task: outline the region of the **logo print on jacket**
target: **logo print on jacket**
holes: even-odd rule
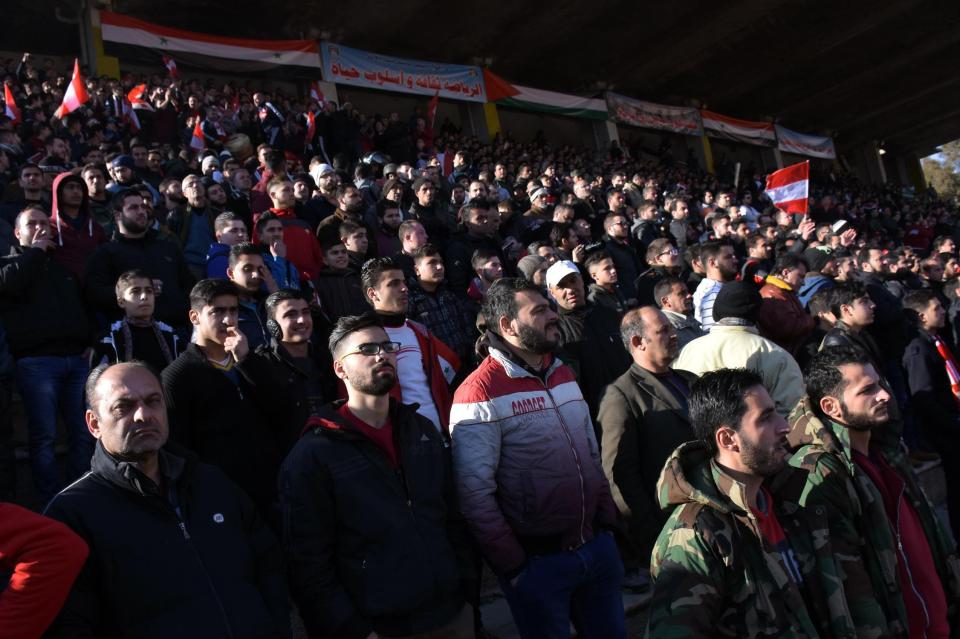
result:
[[[512,402],[512,410],[514,416],[535,411],[543,410],[545,406],[545,399],[542,395],[538,397],[521,399]]]

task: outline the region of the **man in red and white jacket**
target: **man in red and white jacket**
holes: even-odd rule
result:
[[[455,392],[450,421],[455,475],[462,511],[484,555],[497,573],[521,637],[569,635],[570,609],[579,611],[574,622],[580,636],[625,637],[625,625],[620,586],[624,570],[611,532],[616,522],[615,506],[603,471],[589,411],[572,370],[552,355],[559,341],[557,317],[538,287],[520,277],[497,280],[488,290],[483,310],[487,323],[488,356]]]
[[[390,339],[401,344],[397,359],[398,382],[390,393],[403,404],[418,404],[417,412],[430,420],[444,436],[445,441],[449,441],[449,420],[451,405],[450,385],[460,367],[459,359],[452,349],[421,324],[406,318],[408,303],[408,289],[402,267],[388,258],[373,258],[364,264],[361,275],[362,286],[368,300],[379,316]]]

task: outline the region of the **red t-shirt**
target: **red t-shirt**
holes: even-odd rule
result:
[[[898,534],[898,522],[901,546],[898,550],[898,575],[908,618],[909,637],[944,638],[949,636],[950,631],[947,619],[947,604],[945,594],[934,563],[930,547],[918,515],[907,499],[901,497],[904,481],[880,456],[866,456],[854,450],[853,459],[857,466],[863,470],[881,493],[886,513],[896,541]]]
[[[353,414],[344,403],[339,409],[339,414],[350,423],[353,427],[370,440],[380,449],[384,452],[391,467],[395,469],[399,468],[400,460],[393,439],[392,421],[388,418],[381,428],[375,428],[362,421]]]

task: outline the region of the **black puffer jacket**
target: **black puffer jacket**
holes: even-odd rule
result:
[[[325,267],[319,271],[315,284],[323,312],[334,322],[340,317],[351,315],[359,315],[370,310],[363,291],[359,274],[352,269],[336,269]]]
[[[0,259],[0,316],[6,329],[6,337],[11,353],[17,358],[32,356],[61,356],[78,355],[93,342],[93,334],[82,302],[80,284],[76,275],[65,266],[53,259],[52,251],[46,252],[39,248],[24,248],[18,245],[11,248],[9,255]]]
[[[402,405],[391,399],[391,419],[401,470],[393,470],[382,450],[351,426],[336,412],[343,402],[332,403],[314,428],[302,437],[284,462],[280,476],[280,491],[284,522],[284,543],[289,569],[291,590],[310,637],[365,638],[372,631],[398,637],[425,632],[448,623],[464,604],[464,593],[472,592],[472,572],[467,528],[459,512],[453,482],[450,455],[433,423],[416,413],[417,405]]]
[[[195,461],[189,454],[171,447],[161,452],[161,471],[166,485],[164,492],[129,463],[116,461],[98,443],[92,460],[91,471],[53,498],[44,514],[69,526],[87,542],[91,553],[49,635],[72,639],[154,639],[201,637],[208,639],[261,639],[289,637],[289,611],[279,544],[264,524],[250,500],[217,469]]]

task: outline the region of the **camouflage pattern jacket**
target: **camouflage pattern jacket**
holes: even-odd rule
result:
[[[795,453],[790,461],[791,466],[807,472],[807,482],[799,502],[806,508],[826,508],[829,534],[836,556],[838,574],[844,575],[841,597],[833,599],[831,604],[838,609],[846,608],[859,637],[907,637],[907,618],[897,573],[897,541],[889,523],[879,491],[853,460],[848,428],[823,420],[812,410],[809,399],[805,398],[796,406],[789,419],[791,430],[788,438]],[[872,431],[871,446],[905,481],[904,496],[917,512],[926,535],[950,607],[949,616],[954,636],[960,636],[960,620],[957,615],[960,598],[960,569],[956,549],[940,523],[910,464],[900,440],[900,422],[892,419],[885,427]]]
[[[674,509],[655,544],[651,567],[655,587],[649,610],[647,636],[651,639],[674,639],[684,637],[753,637],[802,638],[831,636],[826,592],[836,591],[839,580],[828,570],[832,557],[823,509],[800,509],[790,496],[799,496],[806,480],[803,472],[789,467],[767,485],[774,497],[774,510],[791,546],[803,579],[800,586],[792,579],[779,551],[768,544],[761,535],[756,517],[747,506],[744,485],[731,477],[714,461],[708,448],[702,442],[689,442],[677,448],[664,467],[658,485],[658,497],[661,507]]]

